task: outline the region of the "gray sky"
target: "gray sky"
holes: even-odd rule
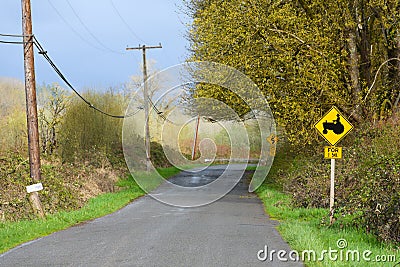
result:
[[[188,53],[186,49],[189,43],[185,40],[187,17],[180,11],[183,5],[181,0],[151,0],[147,1],[131,0],[31,0],[33,24],[33,32],[56,64],[75,87],[80,90],[90,87],[103,88],[111,86],[117,86],[124,82],[128,81],[130,76],[141,74],[140,65],[142,61],[142,55],[140,50],[125,51],[126,46],[134,47],[140,44],[157,45],[161,42],[163,48],[147,50],[147,59],[156,61],[155,67],[160,70],[184,61]],[[0,44],[0,77],[12,77],[23,80],[23,55],[21,45]],[[0,0],[0,33],[15,34],[21,34],[21,1],[13,0]],[[42,57],[35,51],[36,80],[38,84],[57,82],[64,86],[63,82],[59,79]],[[0,36],[0,40],[14,40]]]

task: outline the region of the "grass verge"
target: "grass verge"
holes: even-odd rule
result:
[[[12,248],[21,244],[69,227],[83,222],[104,216],[120,209],[135,199],[146,194],[136,183],[132,176],[128,176],[127,178],[118,180],[117,185],[123,188],[121,191],[102,194],[89,200],[87,204],[80,209],[66,212],[65,211],[47,215],[45,219],[26,220],[15,222],[4,222],[0,223],[0,254]],[[179,168],[171,167],[157,170],[163,177],[168,178],[180,172]]]
[[[386,244],[380,242],[372,235],[353,227],[349,222],[352,218],[343,218],[340,223],[336,222],[332,226],[328,226],[329,218],[327,209],[307,208],[296,208],[291,205],[291,200],[290,196],[282,192],[278,185],[272,181],[267,180],[256,192],[264,204],[266,211],[271,218],[280,222],[278,229],[282,236],[289,244],[292,250],[296,250],[301,258],[304,252],[304,262],[306,266],[327,266],[331,267],[342,266],[400,266],[400,249],[394,245]],[[338,240],[346,240],[347,246],[341,250],[338,246]],[[277,262],[277,253],[273,259]],[[329,250],[336,251],[329,255]],[[363,254],[364,252],[368,254],[364,259]],[[269,175],[273,177],[274,169]],[[327,250],[324,255],[323,250]]]

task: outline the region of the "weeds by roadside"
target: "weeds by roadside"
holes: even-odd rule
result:
[[[344,159],[338,160],[338,167],[337,182],[335,190],[336,196],[336,219],[333,225],[329,227],[329,163],[323,159],[322,148],[320,155],[314,151],[298,151],[282,142],[275,158],[273,167],[264,183],[256,192],[265,205],[266,212],[274,219],[280,222],[278,230],[291,247],[299,252],[311,250],[320,255],[325,250],[331,249],[346,252],[356,250],[361,252],[368,251],[372,253],[369,261],[362,260],[358,261],[332,260],[327,257],[323,260],[306,260],[305,265],[310,266],[384,266],[393,267],[400,261],[399,224],[400,217],[399,162],[399,126],[398,121],[391,121],[376,126],[364,125],[345,145]],[[341,239],[346,240],[347,244],[346,250],[338,248],[336,242]]]
[[[329,226],[329,213],[328,209],[322,208],[313,208],[295,207],[291,196],[286,193],[283,193],[279,186],[270,177],[266,181],[256,192],[263,202],[266,210],[271,219],[278,220],[279,222],[278,230],[282,236],[289,244],[292,250],[296,250],[301,255],[302,252],[315,252],[315,259],[312,254],[309,259],[305,257],[305,264],[310,267],[319,266],[336,267],[343,266],[384,266],[393,267],[400,259],[400,248],[392,244],[385,244],[378,240],[375,236],[355,227],[349,223],[345,223],[336,222],[333,226]],[[328,251],[329,249],[338,251],[337,253],[358,250],[361,254],[365,251],[371,251],[370,261],[364,260],[361,256],[360,261],[345,258],[333,260],[328,257],[328,254],[322,257],[324,250]],[[337,245],[338,240],[344,240],[347,242],[346,248],[340,249]],[[377,262],[377,257],[381,257],[387,261]]]
[[[116,192],[104,193],[90,199],[82,208],[74,210],[66,210],[47,215],[45,219],[40,219],[22,220],[15,222],[10,221],[0,222],[0,247],[0,254],[20,244],[49,234],[69,227],[90,220],[109,214],[120,209],[138,197],[145,195],[145,192],[138,186],[133,178],[130,175],[122,179],[119,179],[116,186],[122,189]],[[174,167],[158,169],[158,171],[163,177],[167,178],[177,174],[180,170]]]

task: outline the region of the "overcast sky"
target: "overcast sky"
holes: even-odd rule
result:
[[[141,50],[125,51],[126,46],[134,47],[140,44],[157,45],[161,42],[163,48],[147,50],[147,59],[156,61],[155,67],[160,70],[167,67],[183,62],[188,54],[187,49],[188,43],[185,38],[186,30],[185,24],[189,21],[182,11],[182,0],[152,0],[146,1],[128,0],[31,0],[33,25],[33,32],[42,45],[56,64],[75,87],[80,90],[87,88],[106,88],[110,86],[117,86],[129,80],[130,76],[141,74],[140,66],[142,58]],[[23,50],[21,45],[0,44],[0,77],[12,77],[23,80]],[[21,34],[21,1],[13,0],[1,0],[0,15],[0,33],[15,34]],[[35,49],[36,80],[38,84],[57,82],[65,86]],[[1,36],[0,40],[13,40]]]

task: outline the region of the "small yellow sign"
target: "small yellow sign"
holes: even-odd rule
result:
[[[326,146],[324,150],[324,158],[327,159],[338,159],[342,158],[342,147],[328,146]]]
[[[320,135],[325,138],[326,141],[333,146],[334,146],[353,129],[352,125],[340,112],[334,105],[314,126],[317,130]]]
[[[271,146],[270,149],[270,156],[275,156],[276,154],[276,146]]]
[[[272,145],[276,144],[279,140],[279,139],[275,134],[271,134],[268,138],[267,136],[267,141]]]

